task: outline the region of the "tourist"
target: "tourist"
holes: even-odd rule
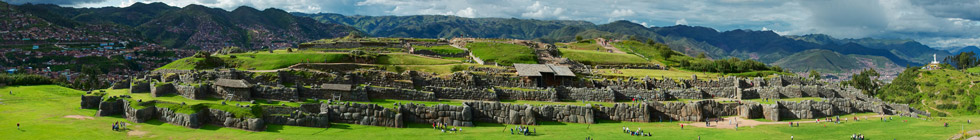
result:
[[[791,135],[791,140],[795,139],[793,138],[795,137]]]
[[[682,123],[681,125],[681,129],[683,130],[684,129],[684,125]]]
[[[514,133],[514,129],[510,129],[511,134],[513,135]]]
[[[17,129],[20,130],[20,125],[21,124],[17,123]]]
[[[626,127],[624,126],[623,125],[622,129],[625,134],[626,132]]]

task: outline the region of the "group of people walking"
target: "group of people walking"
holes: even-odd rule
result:
[[[524,135],[525,136],[529,136],[535,134],[536,134],[536,129],[532,128],[531,128],[527,126],[518,125],[511,129],[510,130],[512,135],[515,134],[515,129],[517,133],[516,134]]]
[[[115,122],[112,126],[112,130],[115,131],[125,130],[126,129],[126,125],[125,124],[127,123],[123,122],[121,123],[117,121],[118,122]]]
[[[643,133],[645,132],[641,129],[643,128],[636,128],[638,129],[634,131],[629,129],[628,127],[623,126],[623,132],[626,133],[630,134],[632,136],[652,136],[652,133],[650,132]]]
[[[448,124],[444,123],[433,123],[432,125],[434,129],[440,130],[442,133],[446,133],[447,131],[450,133],[454,133],[461,132],[462,128],[458,128],[454,126],[455,127],[450,128]]]

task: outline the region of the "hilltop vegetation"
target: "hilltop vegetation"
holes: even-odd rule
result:
[[[483,42],[476,42],[472,43],[467,43],[466,46],[472,52],[474,56],[478,57],[486,62],[494,62],[500,65],[506,66],[511,65],[515,63],[532,64],[537,64],[537,58],[535,54],[534,55],[534,50],[526,46],[519,45],[507,43]]]

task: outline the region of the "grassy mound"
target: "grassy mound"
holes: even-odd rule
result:
[[[458,48],[453,47],[448,45],[439,45],[437,46],[414,46],[412,47],[416,50],[425,50],[434,52],[439,54],[446,55],[450,55],[454,54],[465,53],[465,51]]]
[[[535,55],[534,50],[526,46],[504,43],[478,42],[468,43],[466,47],[472,51],[473,55],[480,58],[486,62],[495,62],[501,65],[511,65],[515,63],[536,64],[537,60]]]
[[[563,57],[588,65],[639,65],[654,64],[638,56],[629,54],[611,53],[602,52],[585,50],[562,49],[564,48],[560,49]]]

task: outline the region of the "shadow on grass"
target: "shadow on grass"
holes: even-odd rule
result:
[[[212,131],[221,129],[224,127],[213,125],[205,125],[201,127],[198,129],[205,130],[210,130]]]
[[[595,122],[598,123],[620,123],[623,121],[612,120],[608,120],[596,119]]]
[[[337,123],[332,123],[330,127],[330,128],[343,129],[351,129],[349,124]]]
[[[150,120],[143,123],[147,124],[154,125],[158,126],[164,124],[164,122],[157,120],[153,119],[155,120]]]
[[[496,123],[486,123],[480,122],[476,122],[473,124],[477,127],[505,127],[505,125],[504,124]]]
[[[567,124],[563,122],[547,121],[541,121],[537,123],[540,125],[567,125]]]
[[[283,125],[273,125],[269,124],[271,125],[266,125],[266,132],[277,132],[277,133],[281,131],[282,129],[283,131]]]

